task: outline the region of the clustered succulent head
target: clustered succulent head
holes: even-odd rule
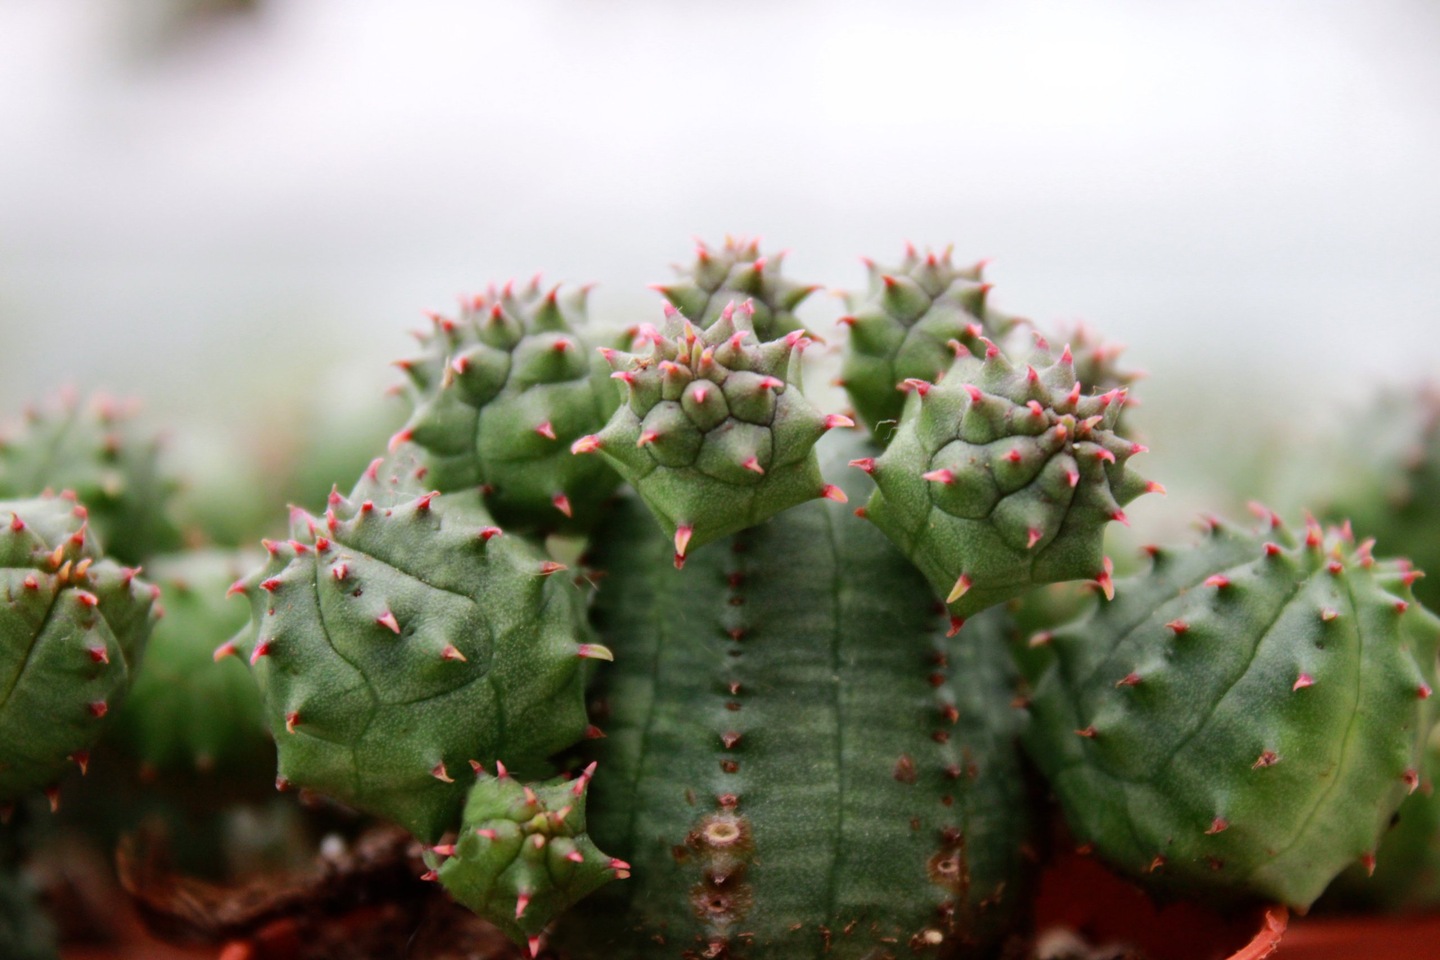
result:
[[[572,458],[570,444],[601,426],[616,407],[615,396],[587,338],[585,311],[588,288],[543,287],[538,276],[526,285],[507,284],[463,301],[458,319],[431,314],[433,330],[419,334],[423,354],[400,363],[410,382],[414,411],[408,423],[396,436],[394,444],[410,441],[423,449],[431,486],[444,492],[482,487],[488,508],[502,523],[535,529],[585,528],[598,518],[601,504],[620,482],[601,462]]]
[[[668,310],[662,330],[646,329],[637,339],[651,344],[649,353],[604,352],[627,396],[601,432],[578,439],[571,449],[578,454],[600,452],[633,487],[674,542],[676,565],[682,565],[688,550],[753,525],[785,509],[814,498],[845,499],[838,489],[822,480],[813,447],[827,430],[854,423],[842,415],[821,416],[801,395],[799,383],[799,354],[809,339],[797,332],[766,342],[756,341],[750,301],[736,306],[732,301],[713,324],[701,330],[673,308]]]
[[[949,960],[1020,955],[1049,836],[1072,841],[1150,890],[1231,910],[1271,902],[1305,910],[1322,895],[1388,904],[1440,898],[1434,699],[1440,622],[1411,591],[1421,572],[1392,553],[1435,556],[1436,405],[1404,396],[1378,412],[1373,454],[1319,503],[1327,521],[1288,526],[1264,508],[1256,532],[1210,518],[1198,545],[1156,548],[1131,576],[1114,573],[1105,534],[1139,495],[1164,489],[1136,473],[1127,418],[1134,375],[1084,326],[1053,335],[993,308],[981,268],[912,247],[847,301],[839,376],[856,411],[824,413],[803,396],[800,353],[816,341],[796,312],[817,286],[789,279],[757,242],[726,240],[657,288],[666,301],[658,328],[637,317],[599,333],[585,320],[587,286],[497,283],[422,334],[420,355],[402,362],[412,414],[387,451],[321,510],[291,509],[288,535],[238,574],[235,555],[178,550],[152,446],[132,446],[113,414],[70,405],[57,420],[38,415],[0,446],[0,633],[0,805],[49,789],[87,759],[113,712],[116,743],[150,770],[205,771],[251,763],[268,730],[278,765],[275,783],[402,826],[425,845],[426,877],[535,957],[739,960]],[[129,705],[118,709],[162,605],[171,614],[156,631]],[[1058,602],[1036,588],[1069,582],[1085,586]],[[106,555],[149,566],[157,587]],[[1066,826],[1046,826],[1051,796]]]

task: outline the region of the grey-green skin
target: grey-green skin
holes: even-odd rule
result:
[[[132,570],[103,557],[87,526],[86,510],[69,495],[0,502],[0,805],[8,805],[27,792],[51,787],[73,766],[86,767],[89,752],[128,690],[158,612],[154,608],[155,590]]]
[[[700,553],[680,574],[669,570],[669,544],[628,500],[593,541],[601,581],[593,618],[617,660],[603,675],[597,720],[607,734],[587,751],[601,760],[590,790],[589,831],[601,847],[633,865],[632,876],[590,896],[559,921],[556,942],[564,956],[577,958],[722,957],[782,960],[990,955],[1024,915],[1027,902],[1023,851],[1031,825],[1014,739],[1020,717],[1012,707],[1004,612],[977,619],[954,641],[924,579],[878,533],[835,504],[807,503]]]
[[[1360,910],[1406,913],[1433,910],[1440,902],[1440,796],[1436,795],[1435,781],[1440,772],[1440,726],[1432,731],[1420,776],[1413,791],[1399,807],[1374,857],[1373,873],[1368,863],[1350,866],[1332,883],[1316,906],[1317,910],[1355,911]]]
[[[600,433],[579,439],[572,448],[576,454],[601,453],[636,490],[674,545],[675,566],[682,566],[688,550],[753,525],[782,510],[817,497],[844,497],[822,479],[813,446],[830,428],[854,425],[847,416],[823,416],[808,403],[800,389],[800,351],[810,341],[796,332],[776,341],[756,342],[750,304],[729,305],[716,322],[703,331],[668,306],[663,330],[641,335],[652,344],[649,354],[603,351],[627,398]]]
[[[687,268],[675,267],[679,279],[667,284],[659,284],[655,287],[669,302],[698,327],[706,330],[719,319],[728,305],[749,302],[753,309],[753,323],[756,334],[761,341],[775,340],[805,328],[793,311],[819,287],[815,285],[803,285],[783,277],[781,268],[784,252],[762,256],[757,240],[727,238],[718,250],[698,242],[695,261]]]
[[[90,511],[90,522],[108,554],[123,563],[138,564],[157,553],[179,548],[180,530],[170,515],[170,503],[179,485],[165,470],[159,439],[138,434],[129,406],[98,396],[86,402],[65,397],[50,408],[31,408],[20,423],[0,433],[0,498],[33,497],[47,491],[71,490]]]
[[[572,442],[601,428],[619,403],[617,393],[585,330],[585,304],[588,288],[542,290],[537,279],[517,290],[511,284],[464,302],[459,320],[433,315],[434,331],[421,336],[422,356],[399,364],[409,377],[414,411],[395,442],[409,440],[425,450],[431,488],[447,492],[483,487],[486,506],[501,524],[523,530],[584,532],[600,518],[603,505],[621,481],[602,458],[577,458],[569,455]]]
[[[955,268],[948,249],[939,255],[929,251],[923,256],[910,246],[900,264],[891,269],[866,260],[870,290],[847,299],[849,313],[840,321],[850,328],[849,346],[840,378],[863,422],[881,444],[888,443],[905,406],[904,382],[911,379],[938,380],[952,364],[956,344],[983,351],[982,336],[998,343],[1025,321],[998,313],[986,305],[990,285],[982,281],[983,262],[968,268]]]
[[[1146,448],[1121,437],[1113,429],[1124,402],[1123,391],[1088,396],[1081,391],[1068,349],[1056,357],[1041,340],[1025,365],[1014,366],[994,344],[982,342],[983,359],[963,349],[939,384],[917,381],[908,385],[912,395],[897,433],[883,456],[858,459],[852,464],[870,474],[876,485],[865,514],[917,564],[959,619],[1015,597],[1040,584],[1090,578],[1108,589],[1111,574],[1103,555],[1103,531],[1111,520],[1126,520],[1121,508],[1143,493],[1161,489],[1128,468],[1128,459]]]
[[[113,739],[140,763],[142,773],[223,771],[230,776],[274,767],[274,750],[258,690],[245,665],[231,658],[214,659],[213,651],[247,624],[250,610],[244,602],[227,596],[228,588],[260,563],[260,556],[247,552],[197,551],[162,556],[146,566],[146,576],[160,587],[164,615],[152,635],[129,697],[115,719]]]
[[[1312,469],[1311,476],[1324,484],[1317,493],[1323,518],[1349,518],[1358,537],[1376,537],[1377,549],[1386,554],[1405,556],[1430,575],[1414,584],[1415,595],[1428,606],[1440,610],[1440,511],[1435,508],[1440,499],[1440,385],[1432,383],[1388,391],[1348,420],[1320,471]]]
[[[458,825],[473,760],[488,764],[498,759],[523,773],[549,769],[544,758],[581,738],[587,726],[583,702],[584,660],[609,656],[603,648],[586,642],[581,592],[532,546],[494,525],[476,490],[444,494],[424,493],[428,475],[411,448],[401,448],[388,462],[372,464],[348,499],[335,494],[323,519],[296,511],[290,542],[269,544],[269,562],[236,587],[250,599],[252,624],[223,650],[249,659],[265,699],[265,713],[279,753],[278,785],[306,787],[398,823],[429,844]]]
[[[1220,900],[1259,897],[1305,910],[1345,866],[1372,858],[1389,819],[1417,781],[1423,745],[1433,720],[1432,695],[1440,621],[1413,600],[1404,565],[1375,562],[1366,548],[1310,525],[1299,538],[1274,520],[1256,534],[1213,521],[1202,544],[1186,549],[1154,549],[1151,570],[1115,584],[1115,598],[1069,626],[1034,639],[1054,654],[1034,686],[1026,745],[1054,789],[1077,840],[1152,888]]]

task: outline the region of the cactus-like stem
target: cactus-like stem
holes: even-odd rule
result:
[[[511,776],[501,762],[493,774],[476,764],[476,781],[467,800],[462,825],[456,842],[434,849],[432,859],[443,860],[436,870],[437,878],[454,898],[496,925],[516,942],[537,953],[545,927],[560,913],[608,882],[629,877],[629,864],[601,852],[586,832],[586,797],[594,765],[573,779],[528,785]]]
[[[780,340],[757,343],[751,322],[752,306],[731,304],[708,329],[701,330],[670,308],[662,331],[651,331],[649,354],[605,353],[627,398],[601,433],[581,439],[573,448],[577,454],[600,452],[634,486],[674,544],[675,564],[682,565],[690,549],[755,524],[782,510],[811,499],[842,496],[821,478],[813,446],[830,428],[851,423],[847,417],[823,417],[804,399],[799,386],[799,351],[810,341],[796,332]]]
[[[1203,543],[1191,549],[1154,549],[1151,570],[1116,584],[1115,599],[1074,624],[1036,638],[1054,657],[1035,685],[1027,745],[1048,777],[1078,838],[1126,871],[1172,891],[1223,898],[1262,896],[1305,909],[1349,863],[1374,861],[1377,843],[1392,814],[1418,780],[1423,745],[1430,728],[1440,621],[1412,600],[1408,564],[1378,562],[1343,530],[1326,533],[1312,523],[1298,537],[1271,515],[1261,531],[1251,534],[1214,520]]]
[[[433,315],[433,330],[421,335],[422,355],[399,363],[410,382],[414,413],[395,441],[411,440],[425,451],[430,488],[448,492],[483,487],[488,508],[503,525],[529,530],[585,530],[599,518],[601,505],[621,482],[602,460],[572,458],[569,447],[579,438],[600,429],[616,406],[615,391],[586,336],[585,303],[589,288],[541,287],[538,277],[525,286],[509,285],[463,301],[459,319]]]
[[[806,504],[700,554],[680,573],[667,575],[669,545],[630,503],[618,511],[596,541],[596,562],[604,572],[595,614],[602,636],[616,651],[616,663],[605,675],[599,721],[607,736],[592,745],[602,762],[591,789],[590,830],[600,844],[633,864],[633,878],[600,891],[562,920],[558,938],[574,957],[858,958],[912,951],[921,956],[985,955],[1025,910],[1023,849],[1030,819],[1013,741],[1018,717],[1010,705],[1004,617],[979,619],[954,640],[922,577],[875,531],[834,504]]]
[[[924,571],[956,616],[963,617],[1018,596],[1035,585],[1088,578],[1110,590],[1110,571],[1102,552],[1104,527],[1113,520],[1125,521],[1122,507],[1141,494],[1161,489],[1127,468],[1128,459],[1145,448],[1122,438],[1113,429],[1125,401],[1123,391],[1087,396],[1076,378],[1069,349],[1056,356],[1039,337],[1028,363],[1016,366],[990,341],[982,341],[980,357],[958,344],[956,361],[941,382],[915,381],[907,385],[911,396],[895,439],[881,457],[858,459],[851,464],[870,474],[877,488],[865,512]]]
[[[279,786],[308,787],[405,826],[429,844],[457,825],[470,780],[468,761],[499,758],[519,771],[544,769],[544,758],[580,739],[586,726],[582,695],[587,648],[580,593],[565,577],[552,576],[565,568],[541,556],[520,537],[502,535],[476,493],[426,493],[414,453],[402,448],[386,463],[374,463],[348,498],[335,494],[323,519],[296,512],[290,542],[269,544],[269,563],[234,587],[251,601],[252,625],[220,652],[234,652],[251,662],[265,697],[268,721],[279,751]]]
[[[50,405],[30,409],[19,423],[0,431],[0,498],[30,498],[48,491],[71,490],[88,509],[90,523],[106,554],[123,563],[140,564],[155,554],[180,547],[180,530],[169,512],[179,483],[166,472],[159,439],[143,435],[134,424],[134,405],[99,396],[84,401],[66,394]]]
[[[7,804],[31,790],[51,788],[66,770],[87,765],[89,752],[127,692],[158,611],[154,607],[155,589],[135,576],[139,572],[102,557],[88,529],[86,509],[70,494],[0,503],[0,649],[0,804]]]

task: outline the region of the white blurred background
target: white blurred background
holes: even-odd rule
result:
[[[955,246],[959,259],[993,257],[994,303],[1045,323],[1082,319],[1126,344],[1131,364],[1147,369],[1141,427],[1155,451],[1149,471],[1172,488],[1187,464],[1243,473],[1284,434],[1307,431],[1378,384],[1440,370],[1440,8],[1433,0],[1201,0],[1191,3],[964,2],[457,0],[0,0],[0,401],[5,412],[66,382],[139,394],[155,416],[189,430],[298,406],[345,410],[396,381],[386,362],[404,354],[423,309],[450,309],[457,294],[515,274],[598,281],[593,312],[604,321],[654,319],[660,300],[642,286],[690,256],[692,238],[754,233],[789,251],[789,274],[840,289],[863,284],[859,255],[896,260],[904,242]],[[816,298],[809,319],[834,314],[834,302]]]

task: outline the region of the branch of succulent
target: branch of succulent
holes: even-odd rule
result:
[[[1048,817],[1063,815],[1070,836],[1153,893],[1231,909],[1272,902],[1306,910],[1341,871],[1349,900],[1404,901],[1440,859],[1430,743],[1440,623],[1410,592],[1419,571],[1374,549],[1434,550],[1402,535],[1440,524],[1431,496],[1437,417],[1402,399],[1385,440],[1404,464],[1402,485],[1371,474],[1317,498],[1365,517],[1359,538],[1339,516],[1290,528],[1265,509],[1258,533],[1209,520],[1199,546],[1149,549],[1142,570],[1120,577],[1105,552],[1106,533],[1140,494],[1164,491],[1130,465],[1144,447],[1127,438],[1132,374],[1088,327],[1053,335],[995,308],[981,269],[912,247],[847,301],[843,343],[811,351],[812,374],[839,375],[856,410],[821,411],[802,394],[801,353],[816,341],[797,312],[817,286],[790,279],[756,241],[728,240],[677,271],[650,319],[597,331],[585,317],[588,287],[501,284],[463,302],[457,318],[434,316],[416,358],[401,362],[413,411],[382,457],[318,513],[292,509],[289,534],[228,588],[249,602],[250,624],[213,652],[251,669],[278,758],[277,783],[404,827],[426,846],[427,876],[533,956],[764,960],[1024,957]],[[100,717],[116,704],[155,615],[151,589],[100,553],[76,501],[53,496],[0,504],[0,801],[48,787],[91,748]],[[201,729],[231,685],[206,658],[179,654],[185,669],[140,689],[122,727],[131,749],[154,765],[235,765],[256,705]],[[220,623],[219,594],[194,596],[229,560],[192,553],[151,560],[176,622]],[[157,540],[119,526],[111,550],[149,556]],[[0,449],[0,485],[13,473],[26,440]],[[1402,833],[1427,855],[1393,851]]]

